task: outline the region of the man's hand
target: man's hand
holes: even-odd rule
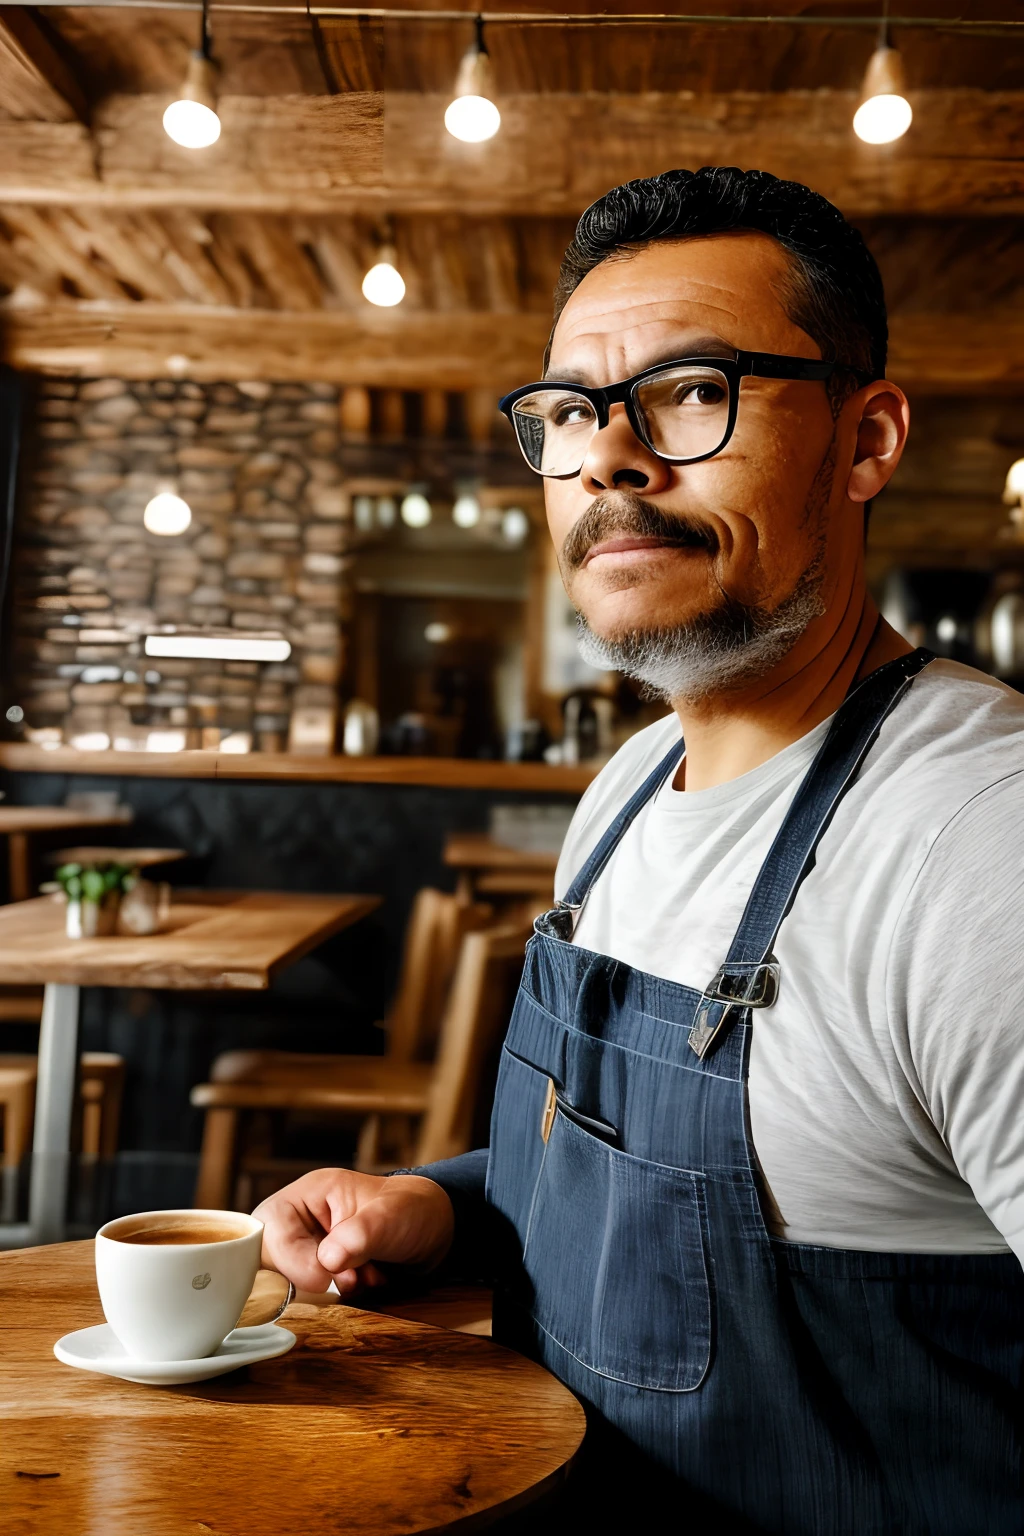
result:
[[[373,1262],[412,1264],[428,1270],[437,1266],[449,1251],[454,1233],[454,1215],[449,1197],[439,1185],[415,1174],[382,1177],[329,1167],[305,1175],[261,1203],[253,1214],[265,1223],[261,1262],[285,1275],[297,1288],[323,1292],[333,1279],[342,1297],[363,1286],[381,1285],[385,1280]]]

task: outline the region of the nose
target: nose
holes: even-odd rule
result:
[[[611,406],[608,425],[594,434],[580,473],[581,484],[588,493],[595,495],[608,490],[629,488],[651,494],[667,488],[671,479],[671,467],[646,447],[633,430],[623,404]]]

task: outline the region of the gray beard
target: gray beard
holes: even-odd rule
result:
[[[724,600],[722,607],[677,628],[635,631],[606,640],[592,632],[582,614],[577,613],[579,650],[584,661],[601,670],[616,670],[641,683],[647,697],[692,703],[741,687],[768,674],[789,652],[811,622],[826,612],[817,571],[808,572],[790,597],[771,610]]]

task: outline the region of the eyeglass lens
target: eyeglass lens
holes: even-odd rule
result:
[[[730,389],[726,375],[706,365],[680,365],[655,374],[635,387],[633,399],[651,445],[658,454],[673,460],[697,459],[714,453],[724,442],[728,432]],[[515,402],[512,415],[520,447],[532,468],[544,476],[570,475],[579,472],[598,426],[597,412],[590,400],[570,389],[537,390]]]

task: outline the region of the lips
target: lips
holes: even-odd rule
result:
[[[631,535],[624,534],[602,540],[590,548],[581,563],[583,569],[595,558],[608,555],[619,555],[664,549],[695,548],[703,547],[702,541],[694,538],[677,538],[667,539],[662,537]]]

